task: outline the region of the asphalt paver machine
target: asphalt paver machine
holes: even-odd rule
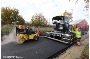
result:
[[[69,28],[73,27],[69,25],[71,24],[68,23],[70,23],[70,19],[68,17],[64,16],[56,16],[52,18],[52,21],[53,27],[55,30],[56,31],[52,31],[46,32],[46,38],[47,38],[61,42],[67,44],[73,44],[75,41],[75,36],[74,32]]]

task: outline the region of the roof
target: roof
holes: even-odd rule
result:
[[[76,20],[69,23],[72,24],[77,24],[83,21],[87,22],[86,23],[88,22],[84,19],[79,19],[81,20]]]

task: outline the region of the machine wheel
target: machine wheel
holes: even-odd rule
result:
[[[20,44],[24,43],[25,40],[24,39],[20,39],[19,42]]]
[[[18,42],[16,43],[21,44],[25,42],[24,38],[19,38],[18,36],[17,41]]]
[[[38,40],[38,37],[36,36],[35,35],[34,40]]]

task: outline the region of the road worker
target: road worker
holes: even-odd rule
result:
[[[40,35],[40,31],[37,27],[36,33],[37,31],[38,35]]]
[[[26,28],[27,27],[23,26],[24,32],[25,35],[26,33]]]
[[[75,32],[77,43],[78,46],[80,46],[80,42],[81,36],[81,30],[80,32],[79,28],[76,28]]]
[[[23,26],[21,25],[20,24],[18,28],[20,29],[23,29]]]
[[[19,28],[18,32],[21,33],[25,34],[26,33],[26,29],[25,26],[21,25],[19,25],[19,27],[17,28]]]

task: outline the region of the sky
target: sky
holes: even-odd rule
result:
[[[75,0],[71,0],[69,3],[69,0],[1,0],[1,7],[8,7],[15,8],[19,10],[19,15],[23,15],[21,16],[23,17],[25,21],[29,22],[32,20],[30,20],[32,16],[36,14],[37,13],[42,13],[42,15],[46,18],[49,23],[52,23],[52,19],[51,21],[52,17],[62,14],[66,9],[68,12],[72,12],[73,14],[73,20],[86,19],[88,22],[89,20],[85,15],[89,14],[89,12],[87,11],[82,11],[84,10],[85,2],[82,0],[78,0],[78,2],[79,3],[75,4]],[[72,10],[73,8],[73,12]]]

